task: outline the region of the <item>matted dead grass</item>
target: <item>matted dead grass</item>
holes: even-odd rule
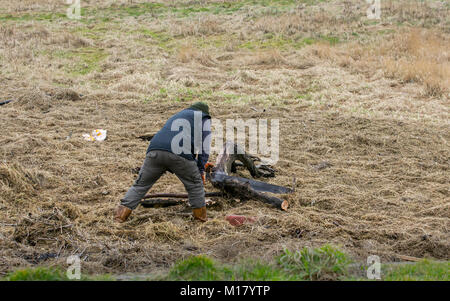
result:
[[[397,254],[448,260],[450,215],[449,200],[449,158],[448,36],[439,2],[433,2],[419,11],[412,6],[400,6],[394,1],[384,9],[386,25],[361,23],[357,1],[332,1],[309,6],[282,7],[276,12],[263,7],[244,8],[224,15],[202,12],[193,16],[178,16],[171,10],[161,18],[150,15],[121,17],[111,13],[109,22],[97,20],[79,24],[65,19],[49,21],[7,20],[0,25],[0,99],[14,99],[12,103],[0,107],[0,273],[35,264],[64,265],[66,256],[78,253],[83,261],[83,271],[89,273],[151,272],[168,267],[179,258],[202,253],[230,263],[249,256],[270,259],[285,247],[296,248],[332,243],[340,246],[358,261],[377,253],[384,260],[395,260]],[[296,192],[288,197],[290,210],[282,212],[253,201],[243,202],[221,199],[208,211],[209,221],[204,224],[194,223],[186,206],[155,209],[138,208],[127,223],[118,225],[112,222],[113,209],[136,177],[134,170],[144,159],[147,143],[134,137],[157,131],[169,116],[197,100],[208,101],[214,118],[278,118],[280,122],[280,160],[276,166],[278,176],[268,182],[288,186],[296,176]],[[174,175],[166,175],[153,187],[152,192],[182,192],[184,188]],[[241,214],[256,217],[258,222],[234,228],[224,218],[229,214]],[[81,135],[97,128],[108,129],[108,139],[102,143],[85,142]],[[22,1],[15,6],[9,0],[5,10],[13,15],[27,13]],[[399,30],[395,24],[400,18],[414,22],[423,19],[426,13],[425,22]],[[45,12],[51,8],[51,1],[42,0],[29,12]],[[330,28],[334,28],[342,41],[329,44]],[[87,7],[108,7],[104,1],[88,2]],[[189,1],[169,1],[170,9]],[[121,1],[114,9],[130,7],[127,1]],[[345,33],[354,32],[358,34],[346,40]],[[433,29],[426,28],[433,19],[436,25]],[[203,1],[205,5],[224,1]],[[306,37],[312,44],[302,42]]]

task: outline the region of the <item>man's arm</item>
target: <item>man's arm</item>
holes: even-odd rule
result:
[[[211,119],[207,118],[204,118],[203,121],[202,140],[202,144],[203,148],[201,154],[198,154],[197,165],[199,170],[201,174],[203,174],[205,165],[208,161],[211,147]]]

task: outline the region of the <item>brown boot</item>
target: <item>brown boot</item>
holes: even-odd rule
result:
[[[194,209],[193,208],[193,213],[194,219],[204,222],[208,221],[207,220],[206,211],[206,206],[203,207]]]
[[[119,205],[115,210],[115,215],[114,220],[117,222],[122,223],[126,221],[130,214],[131,214],[132,210],[125,206],[121,205]]]

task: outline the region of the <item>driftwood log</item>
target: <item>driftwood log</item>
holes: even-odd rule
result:
[[[188,201],[187,199],[177,198],[162,199],[156,198],[150,198],[152,199],[148,199],[141,201],[141,205],[145,208],[158,208],[174,206],[181,205],[185,205],[190,206]],[[216,204],[216,202],[211,200],[206,200],[206,206],[208,207],[212,205]]]
[[[217,158],[215,166],[207,168],[206,174],[206,178],[211,182],[214,187],[219,189],[232,197],[237,197],[243,200],[251,199],[261,201],[286,211],[289,205],[287,201],[269,194],[270,193],[280,194],[285,193],[292,193],[291,189],[285,187],[274,185],[259,181],[228,175],[236,169],[236,161],[239,160],[249,171],[252,177],[274,177],[274,171],[270,166],[264,165],[256,165],[254,161],[260,161],[259,158],[250,155],[245,152],[237,145],[228,141],[224,146],[223,152]]]
[[[158,194],[154,194],[146,195],[143,199],[162,198],[182,198],[186,199],[188,198],[188,194],[178,193],[156,193]],[[223,193],[219,192],[206,192],[205,195],[205,197],[216,197],[223,196]]]
[[[141,205],[145,208],[157,208],[174,206],[187,203],[186,202],[186,200],[177,198],[175,199],[163,199],[156,198],[152,199],[141,200]]]
[[[141,202],[141,205],[146,208],[154,208],[167,207],[174,206],[182,204],[188,204],[187,200],[188,198],[188,194],[178,193],[159,193],[155,194],[146,195]],[[204,197],[218,197],[223,196],[223,192],[207,192]],[[207,206],[216,203],[211,201],[207,202]]]
[[[262,161],[258,157],[251,155],[247,153],[240,147],[238,145],[231,142],[227,142],[224,146],[223,152],[218,157],[216,161],[216,170],[222,170],[226,174],[235,173],[237,170],[236,166],[244,166],[250,173],[253,178],[266,177],[275,177],[275,172],[269,165],[265,165],[261,164],[257,165],[255,162]]]
[[[5,100],[7,101],[2,101],[0,102],[0,106],[7,104],[13,101],[11,100]]]

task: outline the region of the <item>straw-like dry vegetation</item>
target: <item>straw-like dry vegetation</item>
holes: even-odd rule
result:
[[[366,19],[366,1],[261,0],[141,1],[82,0],[82,20],[67,19],[65,1],[42,0],[28,1],[0,0],[0,101],[12,99],[11,103],[0,106],[0,275],[21,267],[64,264],[68,255],[81,254],[83,272],[92,273],[150,272],[167,269],[171,264],[190,255],[205,254],[228,264],[249,257],[272,259],[285,248],[298,250],[306,246],[318,247],[327,243],[336,245],[356,259],[364,261],[368,255],[377,254],[385,261],[396,260],[397,254],[448,260],[450,245],[450,146],[449,102],[450,56],[449,5],[447,1],[383,0],[381,20]],[[219,199],[218,205],[209,209],[209,221],[203,224],[194,223],[184,205],[157,209],[137,208],[127,223],[119,225],[112,221],[113,209],[136,177],[134,169],[142,163],[147,145],[135,136],[157,131],[169,116],[197,100],[208,101],[214,118],[224,121],[229,118],[276,118],[280,120],[280,159],[276,166],[278,176],[268,182],[288,186],[296,176],[296,192],[288,197],[291,206],[286,213],[255,202]],[[183,185],[171,174],[163,177],[153,188],[153,192],[183,192]],[[258,222],[235,228],[224,219],[229,213],[256,217]],[[84,141],[81,135],[97,128],[108,129],[108,139],[100,143]]]

